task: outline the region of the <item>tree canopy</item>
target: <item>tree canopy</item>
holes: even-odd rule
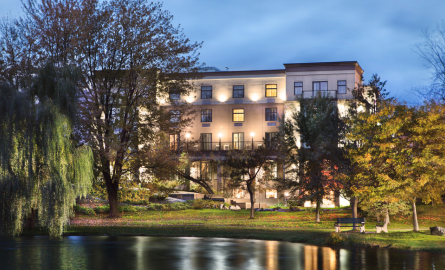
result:
[[[70,217],[76,197],[87,194],[92,184],[93,176],[93,161],[91,149],[85,146],[77,146],[72,139],[73,128],[76,116],[78,71],[72,68],[56,69],[52,64],[47,64],[40,71],[31,87],[19,92],[4,81],[0,86],[0,234],[15,235],[21,232],[24,218],[28,218],[49,230],[50,235],[62,235],[63,226]]]
[[[344,156],[343,149],[339,147],[344,129],[344,123],[339,117],[336,104],[332,102],[330,97],[319,94],[313,98],[309,99],[302,98],[298,99],[299,108],[294,108],[287,117],[281,119],[280,126],[281,145],[285,154],[287,178],[283,179],[282,183],[285,189],[289,189],[302,201],[308,200],[316,202],[317,206],[317,223],[319,220],[319,213],[320,205],[324,196],[331,195],[340,189],[340,183],[334,175],[339,174],[344,162],[343,158]]]
[[[180,28],[172,25],[172,15],[167,11],[162,9],[162,3],[150,3],[145,0],[113,0],[100,3],[96,0],[26,0],[24,4],[25,16],[18,20],[4,24],[2,30],[2,40],[0,64],[4,67],[0,75],[17,89],[45,62],[50,60],[58,67],[73,65],[79,68],[79,81],[80,89],[78,107],[79,120],[75,128],[77,140],[88,143],[92,148],[99,177],[106,183],[110,205],[110,216],[117,216],[117,191],[122,177],[126,174],[138,175],[139,168],[140,162],[129,162],[138,158],[139,153],[156,150],[151,144],[160,129],[172,134],[178,134],[182,127],[191,121],[191,107],[185,102],[179,102],[172,98],[179,95],[187,95],[194,89],[190,79],[194,78],[198,63],[198,53],[201,43],[193,43],[185,36]],[[158,106],[163,101],[172,101],[171,111],[164,110]],[[171,121],[171,112],[175,112],[178,121]]]

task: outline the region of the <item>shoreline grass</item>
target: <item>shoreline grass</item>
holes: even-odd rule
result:
[[[213,209],[192,209],[172,211],[152,210],[143,207],[137,208],[127,207],[127,212],[122,212],[120,217],[111,219],[106,212],[98,211],[92,215],[85,211],[76,214],[64,231],[64,236],[75,235],[143,236],[188,237],[240,238],[247,239],[272,240],[305,243],[310,244],[349,247],[374,247],[445,252],[445,236],[430,235],[429,226],[445,226],[445,205],[432,206],[428,205],[419,205],[417,210],[421,232],[412,232],[412,217],[402,216],[391,217],[391,223],[388,228],[390,233],[375,234],[376,219],[366,218],[366,234],[348,231],[352,228],[344,228],[340,234],[334,234],[334,224],[337,217],[351,217],[351,211],[343,209],[338,209],[321,213],[321,223],[314,222],[314,212],[310,211],[294,212],[281,212],[273,211],[255,212],[255,219],[249,219],[250,210],[243,210],[237,211]],[[43,231],[36,230],[23,233],[27,235],[45,234]]]
[[[255,239],[264,240],[273,240],[323,245],[351,247],[376,247],[436,251],[445,252],[445,236],[430,235],[429,226],[445,226],[445,205],[432,206],[428,205],[418,205],[418,216],[421,232],[412,232],[412,216],[399,216],[391,217],[391,223],[389,227],[389,233],[375,234],[376,219],[366,218],[366,234],[348,231],[352,228],[345,228],[341,234],[334,234],[334,224],[337,217],[351,217],[351,211],[340,209],[333,211],[321,212],[321,223],[314,222],[314,212],[310,211],[292,212],[281,212],[273,211],[255,212],[255,219],[249,219],[249,210],[236,211],[213,209],[191,209],[175,211],[149,210],[144,210],[121,213],[121,217],[113,219],[108,218],[106,213],[99,213],[94,215],[78,214],[71,221],[71,225],[66,227],[64,235],[98,235],[123,236],[211,237]]]

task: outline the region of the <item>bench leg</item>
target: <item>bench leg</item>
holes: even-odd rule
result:
[[[364,233],[365,232],[365,228],[363,224],[360,228],[360,233]]]
[[[382,227],[378,226],[376,226],[376,233],[381,233],[382,229]]]
[[[335,231],[336,233],[340,233],[341,232],[340,227],[341,226],[335,226]]]

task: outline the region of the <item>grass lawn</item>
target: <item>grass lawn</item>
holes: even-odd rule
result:
[[[299,242],[305,242],[315,244],[335,243],[340,242],[347,245],[365,245],[428,250],[436,250],[445,251],[445,237],[429,235],[429,227],[436,226],[445,226],[445,205],[436,206],[424,205],[418,205],[418,216],[421,232],[417,233],[412,232],[412,217],[391,217],[391,223],[388,228],[391,231],[387,234],[380,234],[368,233],[364,234],[344,232],[340,234],[340,240],[332,241],[332,234],[336,218],[343,217],[351,217],[351,211],[344,210],[328,211],[321,213],[321,223],[314,222],[315,213],[310,211],[296,212],[255,212],[255,219],[249,219],[249,210],[234,211],[213,209],[170,211],[145,211],[125,213],[119,218],[113,219],[107,218],[107,214],[99,214],[94,216],[78,215],[72,219],[71,224],[65,231],[67,235],[135,235],[168,236],[224,237],[235,238],[245,238]],[[366,232],[375,231],[375,220],[368,218],[366,224]]]

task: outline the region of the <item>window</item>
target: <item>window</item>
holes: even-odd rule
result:
[[[244,109],[233,109],[233,122],[243,122],[244,120]]]
[[[179,140],[179,135],[177,134],[170,134],[170,150],[178,150]]]
[[[178,110],[170,110],[170,122],[173,123],[178,123],[180,120],[180,111]]]
[[[266,148],[273,149],[275,149],[277,145],[277,141],[275,140],[277,136],[277,132],[266,132],[265,135],[265,140]]]
[[[337,88],[338,94],[346,94],[346,80],[341,80],[337,81]]]
[[[207,151],[212,150],[212,133],[201,133],[201,142],[202,146],[201,149]]]
[[[212,99],[212,86],[201,86],[201,99]]]
[[[302,95],[303,91],[303,82],[294,82],[294,94],[297,95]]]
[[[319,82],[313,82],[313,90],[314,92],[321,91],[327,91],[328,89],[328,83],[325,81],[321,81]]]
[[[244,145],[244,133],[242,132],[238,132],[240,133],[233,133],[232,135],[233,149],[236,150],[242,150]]]
[[[266,84],[266,97],[277,97],[277,85],[275,84]]]
[[[233,85],[233,98],[244,98],[244,85]]]
[[[271,141],[275,138],[276,138],[277,134],[277,132],[266,132],[265,134],[265,138],[266,142],[270,142]]]
[[[171,90],[169,94],[170,99],[173,100],[178,100],[180,99],[180,95],[177,90],[173,89],[175,90]]]
[[[277,108],[266,108],[265,111],[265,117],[266,121],[277,121]]]
[[[212,110],[210,109],[202,109],[201,112],[201,122],[212,122]]]
[[[243,199],[245,195],[244,192],[245,194],[244,190],[240,189],[234,189],[233,192],[233,197],[239,199]]]
[[[267,189],[266,192],[266,198],[277,198],[277,190],[271,189]]]

